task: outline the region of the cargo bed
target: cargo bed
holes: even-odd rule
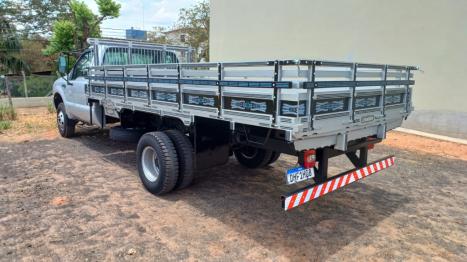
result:
[[[106,115],[118,117],[118,113],[123,109],[152,113],[180,118],[186,126],[191,125],[196,117],[200,117],[228,121],[233,131],[237,123],[274,129],[283,131],[285,140],[293,143],[297,151],[328,146],[345,151],[349,141],[371,136],[384,139],[386,132],[399,126],[412,110],[411,96],[412,92],[414,66],[402,66],[310,60],[277,60],[275,61],[215,63],[193,63],[95,66],[90,68],[88,74],[89,84],[86,88],[86,93],[89,99],[98,101],[104,106]]]

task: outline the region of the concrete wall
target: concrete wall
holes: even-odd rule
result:
[[[409,65],[419,65],[423,71],[416,74],[416,84],[414,94],[414,102],[417,113],[410,117],[408,122],[413,121],[411,127],[425,131],[458,136],[467,135],[467,127],[459,128],[455,131],[442,120],[436,117],[451,116],[458,121],[467,121],[467,0],[354,0],[350,1],[342,0],[257,0],[253,1],[243,0],[211,0],[210,56],[212,61],[235,61],[290,58],[308,58]],[[444,122],[438,126],[437,121]]]
[[[17,108],[24,108],[33,107],[48,106],[48,104],[53,102],[53,98],[51,97],[30,97],[28,98],[12,98],[13,106]],[[0,104],[8,105],[9,103],[8,98],[0,98]]]

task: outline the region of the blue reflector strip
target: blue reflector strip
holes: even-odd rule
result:
[[[219,81],[215,80],[193,79],[184,79],[156,78],[136,77],[126,77],[118,76],[120,77],[110,76],[88,76],[87,78],[92,80],[109,81],[118,81],[141,82],[157,83],[178,84],[203,85],[216,86],[218,85],[228,87],[235,87],[258,88],[292,88],[292,83],[287,81],[283,82],[273,81]]]

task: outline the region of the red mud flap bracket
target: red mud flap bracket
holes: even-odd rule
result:
[[[292,193],[286,196],[282,196],[282,206],[286,211],[310,201],[336,190],[356,181],[361,179],[394,165],[395,156],[389,156],[389,157],[373,162],[362,168],[356,169],[342,173],[333,177],[330,179],[321,183],[308,186]]]

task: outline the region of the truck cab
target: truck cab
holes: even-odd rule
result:
[[[56,110],[62,102],[65,112],[58,116],[58,123],[65,124],[65,114],[70,123],[81,121],[87,123],[91,122],[92,115],[90,111],[92,109],[89,105],[85,92],[88,87],[89,81],[87,77],[90,66],[113,65],[123,65],[156,64],[186,62],[191,62],[193,51],[190,47],[167,45],[162,45],[153,43],[123,40],[90,38],[88,41],[89,47],[82,52],[69,72],[65,72],[66,65],[61,70],[64,76],[56,80],[53,85],[54,103]],[[64,56],[59,63],[66,63],[67,59]]]

